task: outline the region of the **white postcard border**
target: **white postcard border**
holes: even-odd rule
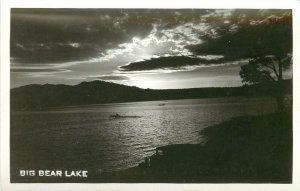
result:
[[[0,117],[1,129],[0,133],[1,139],[0,167],[1,173],[1,186],[4,191],[19,190],[25,191],[58,190],[146,190],[172,190],[176,191],[193,190],[222,190],[226,191],[245,190],[253,190],[296,191],[300,191],[300,141],[299,137],[300,133],[300,120],[299,116],[300,106],[300,65],[296,65],[300,60],[300,22],[299,1],[295,0],[249,0],[245,1],[223,0],[186,0],[182,1],[160,0],[148,1],[126,0],[92,1],[93,0],[76,1],[66,0],[62,1],[56,0],[1,0],[1,57],[0,76],[1,80],[0,87],[0,94],[1,102]],[[32,184],[16,183],[10,183],[9,141],[10,111],[9,105],[10,83],[10,58],[9,53],[10,23],[10,8],[43,8],[48,8],[176,8],[255,8],[266,8],[289,9],[293,9],[293,32],[294,36],[293,61],[293,113],[293,134],[294,138],[293,151],[293,184],[198,184],[129,184],[77,183],[36,183]]]

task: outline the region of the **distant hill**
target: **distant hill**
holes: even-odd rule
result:
[[[107,103],[142,101],[164,100],[179,99],[205,98],[218,97],[241,96],[256,96],[271,95],[276,91],[274,85],[267,84],[263,85],[223,88],[203,88],[181,89],[167,89],[163,90],[143,89],[132,86],[128,86],[102,81],[94,81],[90,82],[83,82],[74,86],[68,85],[57,85],[47,84],[41,85],[33,84],[11,89],[11,97],[10,101],[12,110],[18,110],[37,109],[49,107],[71,106],[78,105],[98,104]],[[292,90],[292,80],[286,80],[284,83],[285,91],[290,93]]]

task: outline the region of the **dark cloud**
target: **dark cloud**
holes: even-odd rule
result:
[[[149,60],[147,60],[136,62],[131,63],[127,65],[121,66],[120,69],[124,71],[139,71],[148,70],[163,69],[170,68],[174,69],[183,67],[188,66],[193,66],[210,64],[214,63],[223,63],[229,60],[223,58],[217,59],[209,59],[211,60],[201,58],[185,56],[168,56],[170,57],[165,57],[153,58]]]
[[[50,10],[52,9],[24,10],[12,9],[11,32],[11,57],[19,59],[20,62],[42,63],[55,62],[61,62],[88,59],[92,57],[97,57],[107,49],[116,47],[121,43],[126,42],[134,36],[144,36],[148,34],[152,28],[152,24],[148,22],[142,22],[122,16],[118,17],[113,14],[105,15],[109,11],[95,10],[91,10],[91,12],[76,10]],[[117,25],[118,21],[121,24]]]
[[[42,63],[52,63],[65,62],[83,60],[91,58],[99,53],[100,48],[93,44],[89,43],[78,43],[66,42],[65,44],[59,43],[31,43],[20,45],[22,44],[16,43],[11,45],[11,55],[14,59],[15,62],[24,63],[24,64],[29,63],[32,65],[36,64],[39,65]]]
[[[92,77],[92,79],[106,80],[110,81],[111,80],[115,81],[120,80],[128,80],[129,78],[125,76],[115,75],[106,75],[104,76]]]
[[[272,15],[262,20],[247,20],[250,22],[246,25],[241,25],[237,31],[230,33],[223,34],[221,37],[212,39],[207,39],[203,44],[188,46],[187,47],[191,52],[197,55],[208,54],[220,54],[232,59],[236,59],[247,58],[251,57],[257,54],[273,54],[276,52],[284,53],[288,53],[292,51],[292,18],[290,14],[285,14],[280,17]]]
[[[204,10],[162,10],[158,9],[154,10],[148,9],[115,9],[18,9],[14,8],[11,12],[11,57],[25,63],[42,63],[61,62],[88,59],[92,57],[98,57],[108,49],[116,47],[121,43],[129,42],[134,37],[144,38],[153,28],[153,23],[161,22],[165,28],[195,19],[207,12]],[[72,46],[72,44],[77,44],[77,47]],[[174,14],[178,11],[179,15]]]
[[[39,69],[23,68],[11,68],[11,70],[9,71],[17,73],[18,72],[23,73],[23,72],[27,73],[25,72],[31,72],[29,73],[34,72],[62,72],[66,70],[58,69]]]

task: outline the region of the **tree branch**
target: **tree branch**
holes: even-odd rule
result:
[[[277,70],[276,69],[274,62],[277,62],[272,59],[270,60],[271,59],[268,60],[267,58],[263,58],[265,59],[261,59],[265,62],[263,65],[263,66],[272,70],[275,74],[278,80],[279,78],[279,74]]]
[[[273,82],[276,82],[276,80],[272,77],[268,71],[262,71],[262,74],[267,77]]]
[[[279,75],[277,70],[276,69],[275,65],[273,64],[272,63],[272,68],[278,80],[279,80]]]

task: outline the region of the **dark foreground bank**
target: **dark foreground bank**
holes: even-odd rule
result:
[[[92,182],[134,182],[193,183],[291,183],[292,179],[292,116],[290,112],[287,113],[275,113],[263,116],[254,116],[240,117],[208,128],[200,133],[208,138],[205,144],[196,144],[173,145],[157,148],[157,152],[142,164],[137,167],[118,172],[96,175]]]

